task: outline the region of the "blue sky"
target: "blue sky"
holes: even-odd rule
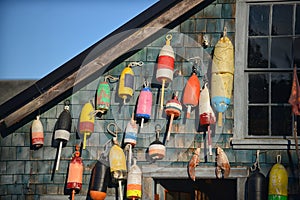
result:
[[[0,0],[0,80],[21,79],[40,79],[78,54],[134,17],[159,0]]]

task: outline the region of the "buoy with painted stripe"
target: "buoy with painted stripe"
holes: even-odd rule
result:
[[[181,103],[178,100],[178,92],[176,92],[173,96],[173,98],[166,103],[166,106],[165,111],[166,115],[170,117],[170,120],[167,135],[166,141],[169,141],[171,131],[174,117],[175,119],[177,118],[181,115],[182,107]]]
[[[57,119],[56,129],[54,133],[54,138],[59,144],[58,151],[58,155],[56,165],[56,170],[60,169],[59,168],[60,159],[61,155],[61,151],[62,149],[63,143],[67,143],[69,141],[70,135],[71,130],[72,120],[69,108],[70,103],[68,99],[65,103],[64,109],[60,115],[59,116],[58,121]]]
[[[40,120],[40,116],[38,115],[34,121],[33,119],[31,130],[31,142],[33,147],[37,149],[43,146],[44,144],[44,133],[43,126]]]
[[[132,199],[133,200],[137,199],[141,199],[142,195],[142,173],[140,169],[136,163],[136,159],[133,159],[134,162],[130,169],[128,173],[126,195],[128,199]]]
[[[78,145],[76,145],[76,150],[70,162],[69,167],[68,173],[67,184],[66,188],[70,190],[72,190],[72,200],[74,200],[75,193],[80,191],[82,187],[83,168],[83,163],[81,158],[80,155],[79,149],[80,149]]]
[[[141,128],[143,128],[144,121],[150,119],[152,110],[152,93],[149,87],[149,83],[146,81],[145,80],[144,85],[145,86],[140,93],[138,100],[138,102],[136,112],[136,117],[141,120]]]
[[[234,63],[234,51],[233,46],[230,40],[226,35],[226,28],[225,26],[223,37],[219,40],[215,46],[212,65],[211,86],[211,98],[212,104],[214,108],[218,113],[218,126],[222,126],[223,122],[223,114],[227,109],[231,102],[232,91],[233,87]]]
[[[109,167],[104,164],[98,160],[97,161],[92,171],[92,175],[90,189],[90,193],[89,191],[90,197],[94,200],[104,200],[106,197],[107,189],[109,182],[109,178],[110,178],[109,174],[110,172]]]
[[[83,134],[83,149],[87,148],[86,147],[86,142],[87,138],[91,136],[91,135],[94,131],[94,124],[95,118],[93,114],[94,110],[93,105],[89,102],[87,102],[82,108],[79,121],[79,131],[82,136]]]
[[[149,145],[149,149],[148,151],[149,157],[153,160],[160,160],[164,158],[165,157],[166,149],[166,148],[162,142],[160,142],[159,138],[159,134],[161,130],[161,127],[158,123],[155,127],[156,137],[155,141],[154,141]]]
[[[170,44],[171,43],[172,35],[170,34],[169,33],[166,37],[166,43],[162,48],[160,51],[158,58],[157,70],[156,75],[156,79],[161,83],[162,83],[161,101],[160,105],[162,111],[163,108],[164,100],[164,95],[165,83],[171,82],[173,80],[174,66],[175,57],[173,48],[172,47]]]

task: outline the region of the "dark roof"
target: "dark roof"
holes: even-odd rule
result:
[[[120,63],[127,58],[169,29],[173,28],[196,13],[214,1],[214,0],[161,0],[119,28],[90,47],[61,66],[20,93],[4,103],[0,107],[0,130],[2,137],[6,136],[33,119],[38,113],[42,113],[54,106],[72,94],[75,88],[79,89],[91,81],[95,79],[106,70]],[[82,75],[78,79],[78,74]]]

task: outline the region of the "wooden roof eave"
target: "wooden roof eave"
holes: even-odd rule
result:
[[[6,115],[0,114],[0,131],[3,138],[32,119],[37,112],[45,111],[50,108],[47,104],[52,106],[56,104],[75,87],[80,88],[87,80],[91,81],[93,75],[101,73],[114,62],[121,62],[120,57],[125,60],[124,55],[129,56],[131,51],[146,44],[152,38],[165,28],[173,28],[185,20],[211,3],[214,0],[178,0],[171,3],[167,0],[161,0],[132,20],[127,23],[99,42],[91,47],[81,55],[80,63],[73,61],[75,67],[68,70],[64,70],[59,79],[50,74],[52,80],[46,77],[50,83],[46,80],[42,79],[26,90],[0,106],[0,111],[5,109],[5,106],[11,106]],[[23,105],[14,106],[13,103],[19,101],[17,100],[27,95],[27,100],[23,101]],[[93,49],[98,48],[97,55],[93,55]],[[92,55],[87,61],[86,56],[90,53]],[[46,83],[46,85],[39,85],[41,83]],[[161,6],[163,9],[157,11]],[[33,92],[35,86],[36,90]],[[29,95],[35,93],[35,95]]]

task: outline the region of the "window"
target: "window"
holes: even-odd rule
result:
[[[235,127],[233,145],[243,145],[243,149],[249,144],[251,149],[251,144],[261,144],[261,148],[283,148],[284,145],[290,144],[289,138],[293,135],[293,116],[288,101],[291,90],[293,68],[295,64],[300,70],[300,1],[250,1],[241,0],[237,1],[236,14],[236,40],[235,47],[236,51],[234,99],[235,117]],[[298,125],[300,124],[300,120],[298,120]]]

